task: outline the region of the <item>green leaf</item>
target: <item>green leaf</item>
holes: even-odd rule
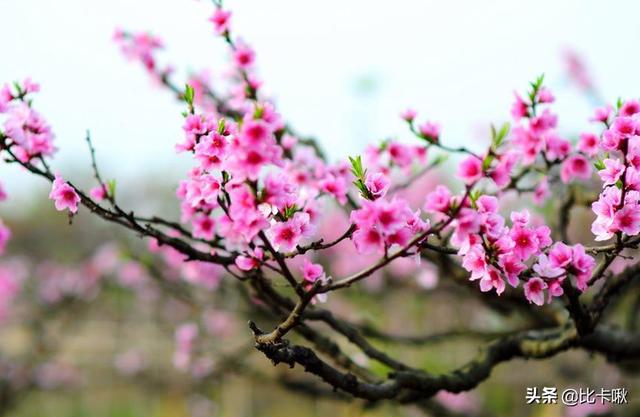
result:
[[[434,159],[431,164],[432,166],[436,166],[440,165],[446,161],[447,161],[448,157],[448,154],[441,154],[437,156]]]
[[[495,126],[491,124],[492,146],[495,151],[501,146],[504,140],[508,134],[510,129],[510,123],[506,122],[502,124],[499,130],[496,130]]]
[[[107,190],[110,197],[113,198],[115,197],[116,187],[116,180],[114,179],[112,179],[107,182]]]
[[[601,159],[598,158],[594,163],[594,167],[598,170],[604,170],[606,167],[604,163]]]
[[[472,206],[473,208],[477,208],[476,203],[479,198],[482,194],[480,190],[472,190],[469,194],[469,198],[471,201]]]
[[[195,94],[194,88],[188,84],[186,84],[185,87],[184,99],[187,104],[191,107],[193,106],[193,102]]]
[[[485,171],[489,169],[493,160],[494,160],[494,156],[492,155],[487,155],[483,161],[482,168],[483,166],[483,171]]]
[[[265,110],[263,106],[257,104],[254,113],[254,119],[260,119],[263,117],[264,113]]]
[[[226,122],[224,118],[221,118],[218,123],[217,131],[219,134],[223,134],[225,130],[226,126]]]
[[[356,178],[360,179],[364,179],[365,173],[365,171],[362,165],[362,159],[360,155],[359,155],[354,158],[353,157],[349,157],[349,159],[351,163],[351,171]]]

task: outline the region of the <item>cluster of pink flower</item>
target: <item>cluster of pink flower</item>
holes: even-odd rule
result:
[[[6,118],[4,122],[4,134],[11,142],[13,151],[18,159],[22,161],[29,161],[34,158],[54,155],[55,150],[53,143],[53,134],[50,127],[44,118],[32,108],[29,101],[25,100],[30,94],[40,91],[40,86],[27,78],[21,83],[14,83],[13,89],[6,83],[0,91],[0,114],[5,114]]]
[[[423,233],[429,229],[429,222],[422,219],[419,211],[413,212],[404,198],[394,198],[390,200],[384,199],[384,193],[375,192],[380,196],[371,201],[363,200],[361,208],[351,213],[351,221],[357,228],[353,235],[353,241],[359,253],[364,254],[383,253],[395,245],[403,248],[417,233]],[[368,181],[371,190],[376,190],[374,181]],[[368,180],[372,177],[367,176]]]
[[[539,305],[544,304],[544,290],[548,289],[549,300],[563,294],[562,283],[571,273],[575,276],[580,289],[585,291],[587,282],[595,265],[594,259],[585,253],[584,247],[578,244],[571,247],[559,242],[551,246],[550,230],[546,225],[532,226],[529,211],[511,212],[512,226],[508,227],[504,218],[498,212],[498,200],[494,196],[482,195],[474,201],[467,199],[460,203],[454,201],[449,191],[441,186],[427,197],[426,209],[440,215],[447,214],[453,205],[462,204],[459,214],[453,223],[454,231],[451,241],[459,248],[458,252],[463,258],[462,266],[471,273],[470,280],[479,280],[481,291],[485,292],[494,289],[500,295],[505,289],[505,277],[510,286],[517,287],[521,280],[525,281],[524,288],[527,299]]]
[[[517,147],[523,155],[521,162],[524,166],[529,166],[535,163],[541,154],[544,162],[549,166],[561,164],[560,178],[566,184],[574,179],[588,180],[591,176],[592,170],[589,161],[583,153],[588,150],[580,146],[577,151],[572,151],[571,142],[559,136],[556,131],[557,123],[557,116],[546,107],[539,115],[538,106],[553,103],[555,99],[551,91],[542,86],[542,78],[539,78],[529,94],[528,101],[523,99],[517,94],[512,109],[512,117],[520,124],[513,129],[513,145]],[[538,196],[548,195],[547,186],[547,181],[541,183],[537,191]]]
[[[607,128],[603,133],[599,146],[602,151],[606,152],[606,158],[602,161],[598,159],[596,166],[604,188],[597,201],[593,203],[592,208],[597,217],[592,226],[592,231],[598,241],[607,240],[617,234],[622,238],[622,234],[633,236],[640,234],[640,135],[640,101],[632,100],[620,105],[617,114],[610,121],[612,109],[608,107],[599,110],[594,119],[603,123]]]
[[[505,291],[505,280],[515,288],[523,281],[525,295],[531,302],[544,305],[546,289],[549,299],[562,295],[567,277],[574,277],[580,290],[586,290],[595,262],[583,246],[551,241],[551,230],[524,210],[510,213],[510,226],[499,212],[501,199],[508,191],[527,192],[518,187],[520,179],[537,177],[532,197],[539,204],[550,195],[550,186],[557,181],[590,180],[593,174],[590,160],[594,160],[605,187],[592,208],[597,216],[592,228],[597,240],[640,234],[640,143],[635,131],[640,131],[640,101],[620,102],[616,114],[611,106],[597,110],[594,120],[607,126],[602,136],[584,132],[575,146],[557,134],[557,117],[548,106],[556,99],[539,77],[524,98],[517,93],[511,112],[516,124],[510,133],[508,123],[498,131],[492,128],[492,142],[485,153],[476,153],[466,148],[451,148],[442,144],[440,126],[432,122],[416,123],[416,111],[408,110],[401,115],[421,142],[410,145],[392,139],[366,149],[365,160],[370,172],[363,168],[360,157],[351,160],[351,171],[347,163],[329,164],[292,134],[269,100],[262,98],[261,84],[252,72],[256,54],[244,42],[231,40],[231,13],[218,7],[211,19],[216,33],[225,39],[232,52],[237,85],[228,97],[220,100],[198,76],[179,96],[188,104],[183,127],[184,137],[175,150],[191,154],[197,164],[180,184],[176,193],[181,203],[181,222],[191,224],[191,236],[198,240],[196,248],[209,252],[213,246],[235,255],[235,264],[242,272],[254,269],[282,254],[295,258],[294,251],[315,237],[324,195],[344,206],[349,201],[353,207],[349,214],[352,233],[348,234],[360,255],[385,254],[398,248],[396,259],[418,254],[429,236],[436,233],[445,245],[450,243],[463,259],[462,264],[480,284],[481,291]],[[433,217],[428,220],[391,186],[394,170],[407,174],[417,166],[426,165],[432,148],[465,154],[456,173],[465,185],[463,194],[455,194],[442,184],[426,195],[423,209]],[[4,134],[28,160],[36,156],[49,156],[53,151],[50,129],[22,98],[39,88],[28,80],[14,92],[6,86],[0,98],[0,110],[10,112]],[[115,36],[127,56],[142,61],[147,69],[170,85],[152,55],[162,45],[158,39],[147,35],[132,35],[119,31]],[[219,266],[193,262],[185,274],[185,256],[170,248],[151,245],[194,282],[214,289],[222,272]],[[73,186],[56,175],[50,195],[57,209],[76,213],[82,198]],[[305,258],[301,269],[305,286],[327,278],[322,267]],[[110,196],[103,184],[89,193],[98,202]],[[350,200],[350,183],[360,191],[361,200]],[[31,115],[24,120],[11,113],[26,111]],[[45,151],[33,144],[45,142],[50,146]],[[604,161],[597,157],[607,151]],[[3,234],[0,226],[0,249]],[[488,187],[479,191],[480,183]],[[202,100],[209,94],[211,101]]]
[[[154,55],[157,50],[163,48],[163,42],[157,37],[148,33],[130,33],[116,28],[113,37],[114,41],[119,45],[124,55],[130,60],[135,60],[141,62],[146,70],[156,81],[160,81],[166,76],[172,72],[172,67],[160,68]]]

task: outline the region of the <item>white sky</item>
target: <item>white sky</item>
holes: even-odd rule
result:
[[[406,132],[396,115],[407,106],[415,107],[421,115],[442,123],[445,142],[477,144],[479,129],[507,119],[514,89],[525,89],[528,81],[544,71],[557,94],[561,125],[570,133],[587,125],[583,121],[591,114],[588,104],[564,84],[560,51],[562,46],[573,46],[587,57],[599,86],[609,99],[639,95],[637,44],[640,37],[639,2],[567,0],[519,1],[321,0],[226,0],[225,5],[234,11],[233,28],[257,50],[259,71],[268,91],[273,93],[285,118],[300,131],[320,137],[335,158],[359,151],[366,142]],[[120,186],[133,187],[141,174],[175,172],[171,186],[188,161],[184,156],[176,160],[172,145],[181,138],[181,107],[166,93],[153,87],[141,68],[127,64],[110,38],[116,26],[134,30],[148,30],[164,37],[167,48],[160,60],[169,60],[182,69],[211,67],[214,73],[222,71],[225,49],[221,40],[214,38],[208,18],[212,9],[210,1],[178,0],[0,0],[0,82],[31,76],[43,86],[35,104],[53,126],[59,151],[54,165],[65,174],[84,169],[90,174],[84,139],[85,129],[91,129],[106,176],[117,177]],[[2,165],[0,178],[11,192],[30,190],[35,182],[24,179],[26,174]],[[367,93],[357,92],[358,80],[373,80],[374,89]]]

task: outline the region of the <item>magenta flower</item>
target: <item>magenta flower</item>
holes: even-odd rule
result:
[[[458,175],[466,184],[470,184],[474,183],[483,177],[482,161],[478,157],[474,156],[469,156],[460,163],[458,167]]]
[[[598,136],[592,133],[581,133],[578,144],[578,149],[582,152],[586,154],[590,157],[592,157],[597,154],[600,142]]]
[[[245,69],[249,67],[254,63],[255,59],[255,52],[250,47],[243,43],[237,43],[236,46],[233,57],[236,64],[239,68]]]
[[[536,253],[539,249],[539,243],[535,232],[528,228],[516,226],[510,231],[510,236],[514,243],[513,253],[522,260],[526,260],[532,255]]]
[[[230,20],[232,12],[223,9],[218,7],[210,18],[209,21],[213,23],[215,32],[218,35],[222,35],[230,30]]]

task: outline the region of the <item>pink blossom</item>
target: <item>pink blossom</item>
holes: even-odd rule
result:
[[[555,264],[557,263],[551,260],[550,260],[548,256],[543,253],[537,257],[537,262],[533,266],[533,270],[540,276],[546,278],[557,278],[565,274],[565,270]]]
[[[365,185],[369,191],[375,198],[384,197],[387,192],[389,188],[390,182],[387,176],[382,173],[367,173],[365,181]]]
[[[11,90],[8,84],[4,84],[0,90],[0,113],[2,113],[6,112],[9,107],[9,104],[14,98],[12,94]]]
[[[581,133],[579,139],[578,145],[578,149],[582,152],[586,154],[590,157],[592,157],[597,154],[599,146],[600,141],[597,135],[590,133]]]
[[[590,178],[591,174],[591,167],[588,161],[584,156],[576,154],[571,156],[564,161],[561,168],[561,178],[564,183],[570,182],[573,178],[583,179],[585,180]]]
[[[426,122],[421,124],[418,129],[421,135],[431,141],[436,142],[438,141],[440,134],[440,127],[437,123],[431,122]]]
[[[540,306],[544,304],[544,289],[547,289],[547,285],[541,278],[535,277],[528,280],[524,285],[525,296],[530,302]]]
[[[486,274],[481,278],[480,283],[480,290],[483,292],[487,292],[494,288],[496,289],[496,292],[499,296],[505,289],[505,284],[499,273],[497,269],[493,267],[489,267]]]
[[[215,224],[213,219],[209,216],[205,214],[201,214],[192,219],[193,229],[193,238],[199,238],[211,241],[215,235]]]
[[[514,120],[518,121],[523,118],[528,116],[528,104],[514,91],[515,99],[511,109],[511,114]]]
[[[427,194],[426,198],[426,202],[424,206],[425,211],[433,213],[444,213],[448,212],[451,205],[451,201],[452,195],[448,188],[443,185],[438,185],[435,190]]]
[[[591,277],[594,267],[595,269],[596,262],[594,258],[586,254],[585,248],[580,244],[573,245],[573,251],[572,256],[573,260],[571,265],[572,271],[576,276],[577,280],[577,287],[582,291],[586,290],[588,281]]]
[[[605,168],[599,171],[598,174],[602,180],[605,185],[612,185],[616,183],[620,178],[625,170],[625,166],[617,159],[608,158],[603,161],[605,166]]]
[[[219,7],[217,7],[212,17],[208,20],[214,24],[215,33],[218,35],[221,35],[229,31],[230,25],[230,18],[232,13]]]
[[[613,151],[618,149],[620,145],[621,136],[617,133],[610,129],[607,130],[602,133],[602,139],[600,144],[601,148],[607,151]]]
[[[234,60],[237,66],[243,69],[250,67],[254,63],[255,59],[255,52],[247,45],[242,43],[238,43],[234,52]]]
[[[400,114],[400,115],[402,119],[408,122],[412,122],[415,118],[417,116],[417,112],[413,109],[409,108],[405,110]]]
[[[411,147],[408,146],[396,141],[391,141],[387,146],[387,151],[393,163],[394,163],[400,167],[407,167],[412,163],[413,159],[413,153]]]
[[[261,248],[256,248],[256,249],[248,253],[247,256],[243,255],[236,257],[235,262],[236,266],[240,269],[244,271],[248,271],[259,267],[263,258],[263,252]]]
[[[548,103],[552,103],[555,101],[555,97],[554,97],[552,92],[548,88],[544,87],[538,90],[537,99],[539,103],[548,104]]]
[[[572,248],[562,242],[556,242],[553,246],[549,252],[549,260],[552,266],[555,267],[563,268],[570,264],[572,260]]]
[[[613,107],[610,105],[605,105],[607,106],[597,108],[594,110],[594,114],[590,120],[596,122],[606,123],[608,120],[613,111]]]
[[[458,167],[458,175],[466,184],[470,184],[474,183],[483,177],[482,161],[478,157],[474,156],[469,156],[460,163]]]
[[[510,231],[510,236],[514,243],[513,253],[522,260],[526,260],[532,255],[536,253],[539,249],[539,242],[535,232],[528,228],[516,226]]]
[[[336,177],[332,175],[328,175],[325,179],[320,182],[320,189],[325,192],[335,197],[338,202],[342,205],[346,204],[347,200],[347,185],[344,179],[340,177]]]
[[[98,185],[90,190],[90,195],[92,199],[98,202],[100,202],[104,200],[107,196],[107,192],[106,187],[102,185]]]
[[[382,234],[379,231],[372,227],[365,227],[363,228],[358,228],[353,234],[352,239],[357,250],[361,254],[369,254],[382,253],[384,249],[384,242]]]
[[[526,269],[526,265],[521,262],[519,258],[511,254],[499,256],[499,263],[503,271],[506,275],[508,281],[510,285],[514,288],[518,286],[519,282],[519,277],[522,272]]]
[[[302,267],[301,268],[303,275],[304,280],[310,283],[314,283],[315,281],[324,277],[324,271],[322,265],[318,264],[311,263],[307,258],[304,258]]]
[[[464,255],[462,265],[465,269],[471,273],[470,280],[475,280],[483,277],[486,273],[488,265],[486,261],[485,252],[481,245],[475,245]]]
[[[569,141],[561,138],[553,133],[549,133],[544,136],[546,149],[546,153],[547,159],[552,161],[564,159],[569,153],[571,149],[571,145]]]
[[[543,177],[543,179],[535,186],[533,198],[536,204],[541,204],[551,195],[550,190],[549,183],[547,177]]]
[[[309,236],[312,231],[310,223],[309,224],[310,218],[308,214],[299,212],[294,215],[294,217],[284,222],[277,222],[269,229],[268,233],[272,240],[274,248],[277,250],[288,252],[293,250],[300,242],[304,238]]]
[[[640,206],[637,204],[626,204],[623,208],[616,212],[614,217],[612,226],[617,230],[631,236],[637,235],[640,231]]]
[[[57,174],[52,184],[52,188],[48,198],[54,200],[55,206],[58,211],[61,211],[67,209],[74,214],[77,212],[80,201],[80,197],[73,188],[58,175]]]
[[[498,200],[495,196],[482,195],[477,199],[476,203],[478,210],[482,213],[497,213],[499,208],[498,204]]]
[[[617,133],[620,137],[625,138],[629,137],[635,133],[636,125],[634,118],[621,116],[617,117],[613,124],[612,129],[613,132]]]

